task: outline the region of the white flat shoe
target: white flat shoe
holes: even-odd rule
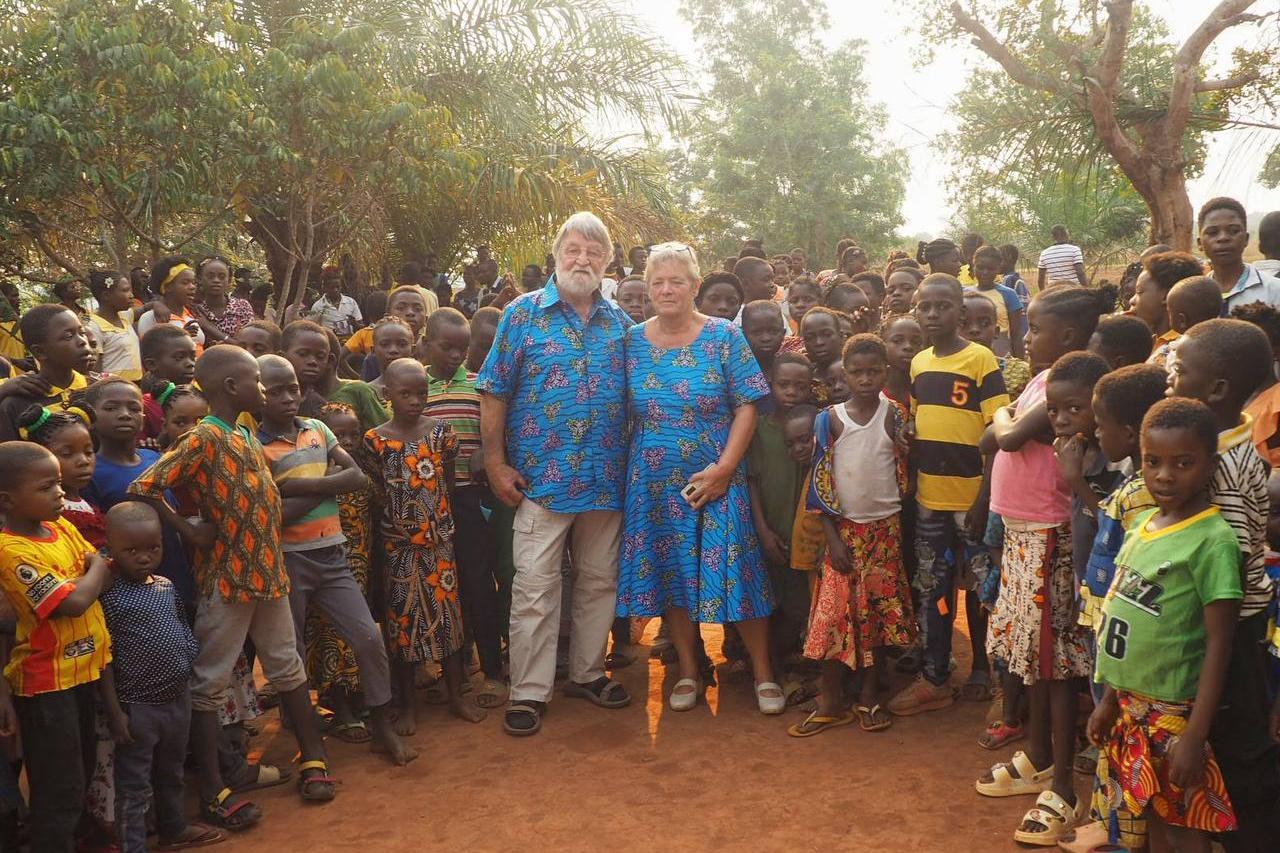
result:
[[[702,693],[702,687],[698,680],[685,678],[677,681],[669,697],[669,707],[674,711],[687,711],[695,708]],[[680,692],[683,687],[692,688],[684,692]]]
[[[762,714],[771,715],[778,715],[784,713],[786,706],[786,698],[781,686],[774,682],[763,682],[755,685],[758,707]],[[761,695],[768,690],[773,690],[779,694],[775,697]]]

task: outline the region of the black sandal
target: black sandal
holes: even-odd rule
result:
[[[566,684],[563,690],[564,695],[568,697],[584,698],[598,706],[611,709],[621,708],[630,704],[631,698],[622,684],[602,676],[592,682],[585,684],[570,682]]]
[[[235,832],[239,832],[248,829],[261,819],[262,813],[260,809],[247,799],[239,799],[233,803],[228,802],[233,795],[231,788],[224,788],[216,797],[201,806],[201,812],[206,821],[220,828]]]
[[[526,700],[512,702],[504,712],[503,729],[507,734],[518,737],[535,735],[540,730],[545,707],[544,703]]]
[[[301,763],[299,767],[298,787],[301,798],[308,802],[329,802],[335,798],[337,780],[328,775],[328,770],[326,762],[321,760],[309,760]]]

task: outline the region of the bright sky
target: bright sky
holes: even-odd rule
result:
[[[855,37],[868,41],[867,79],[873,98],[888,107],[888,136],[909,153],[912,166],[905,202],[903,234],[943,231],[952,212],[943,185],[945,164],[929,144],[933,136],[948,127],[948,104],[973,66],[985,59],[975,47],[958,46],[940,50],[934,64],[916,70],[909,59],[909,42],[915,39],[919,23],[895,0],[827,0],[831,25],[826,41],[831,46]],[[1250,212],[1280,209],[1280,191],[1265,189],[1255,179],[1268,150],[1280,140],[1280,133],[1225,132],[1215,135],[1204,177],[1190,186],[1193,206],[1216,194],[1239,198]],[[615,0],[650,23],[684,58],[696,60],[695,45],[679,15],[680,0]],[[1180,40],[1193,30],[1218,0],[1142,0],[1168,21],[1173,38]],[[1228,33],[1212,48],[1214,56],[1229,57],[1230,49],[1246,31],[1243,27],[1236,36]]]

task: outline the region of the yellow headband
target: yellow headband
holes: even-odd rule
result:
[[[191,271],[192,267],[184,263],[180,263],[171,268],[168,274],[160,283],[158,287],[158,292],[164,295],[167,286],[173,282],[179,275],[185,271]]]

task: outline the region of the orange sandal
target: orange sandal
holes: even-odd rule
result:
[[[997,750],[1008,744],[1022,739],[1025,736],[1023,726],[1009,726],[1000,719],[989,724],[983,734],[977,741],[982,748],[989,750]]]

